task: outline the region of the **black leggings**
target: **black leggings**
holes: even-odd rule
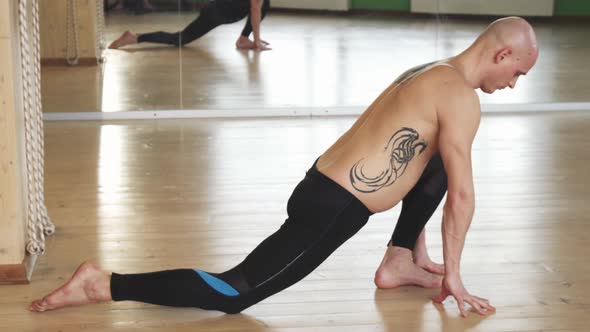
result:
[[[201,9],[199,16],[180,32],[171,33],[161,31],[142,34],[138,36],[138,43],[146,42],[166,44],[178,46],[183,46],[201,37],[219,25],[233,23],[239,21],[248,15],[248,19],[242,32],[242,36],[247,37],[251,34],[252,30],[250,14],[250,0],[210,0],[207,6]],[[265,17],[270,5],[270,0],[264,0],[261,12],[261,20]]]
[[[372,213],[352,194],[332,180],[319,172],[314,166],[307,173],[305,177],[297,186],[289,199],[287,208],[288,218],[277,231],[261,243],[237,266],[225,272],[217,274],[193,269],[181,269],[139,274],[124,275],[113,273],[111,279],[111,293],[114,301],[131,300],[170,306],[193,307],[230,313],[237,313],[290,286],[304,278],[316,268],[341,245],[364,226]]]
[[[288,287],[301,280],[315,269],[341,245],[365,225],[372,213],[353,195],[335,182],[318,171],[314,165],[296,187],[288,202],[287,210],[288,218],[280,228],[256,247],[240,264],[225,272],[217,274],[195,269],[180,269],[138,274],[124,275],[113,273],[111,279],[111,294],[114,301],[131,300],[169,306],[192,307],[229,313],[237,313]],[[416,185],[403,200],[402,212],[392,238],[392,244],[412,249],[425,224],[435,210],[446,191],[446,175],[440,156],[435,156],[429,163]]]
[[[403,199],[401,212],[390,242],[394,246],[404,247],[413,250],[416,242],[425,225],[436,209],[447,191],[447,177],[440,154],[437,154],[431,159],[417,183],[414,187]]]

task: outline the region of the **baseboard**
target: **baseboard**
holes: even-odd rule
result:
[[[29,284],[31,280],[32,275],[36,262],[37,256],[33,255],[27,255],[21,264],[8,264],[0,265],[0,285],[11,284]]]
[[[45,59],[41,59],[41,65],[44,66],[70,66],[66,59],[62,58],[43,58]],[[94,57],[90,57],[92,58],[80,58],[78,59],[76,64],[72,65],[75,66],[95,66],[99,64],[98,60]]]
[[[164,110],[142,111],[100,112],[50,112],[44,113],[44,121],[81,121],[104,120],[138,120],[192,118],[252,118],[275,117],[305,117],[328,116],[358,116],[365,110],[367,106],[346,106],[344,107],[288,107],[252,109],[226,109]],[[590,111],[590,102],[572,102],[570,103],[510,104],[483,104],[482,113],[526,113],[555,112]]]

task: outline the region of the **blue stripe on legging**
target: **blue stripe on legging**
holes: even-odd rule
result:
[[[237,290],[236,290],[230,285],[224,281],[205,272],[200,270],[194,269],[195,272],[210,286],[215,290],[220,293],[227,296],[236,296],[240,295]]]

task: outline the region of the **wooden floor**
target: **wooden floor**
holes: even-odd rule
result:
[[[167,120],[124,122],[46,122],[46,200],[51,218],[57,226],[57,234],[47,240],[47,254],[40,258],[31,285],[0,286],[0,331],[336,331],[588,331],[590,310],[590,217],[588,166],[590,162],[590,112],[484,116],[474,147],[474,172],[477,198],[476,212],[463,257],[463,280],[469,292],[489,298],[499,311],[485,320],[473,313],[466,319],[460,318],[455,304],[449,301],[441,308],[428,301],[438,291],[409,287],[393,290],[377,290],[371,281],[400,210],[374,215],[367,226],[303,281],[236,316],[193,309],[176,309],[136,303],[109,303],[38,314],[27,312],[28,302],[64,282],[81,261],[88,259],[117,272],[136,272],[179,267],[197,267],[217,272],[235,265],[264,238],[279,227],[286,216],[286,200],[313,160],[355,120],[347,117],[247,120]],[[439,210],[427,228],[427,241],[433,258],[441,260],[440,217]]]
[[[397,76],[414,65],[454,55],[469,45],[488,23],[490,19],[441,17],[433,18],[415,18],[386,15],[326,15],[271,12],[262,24],[262,37],[272,43],[273,50],[262,53],[239,51],[234,48],[234,43],[243,26],[242,22],[217,28],[201,39],[181,49],[144,43],[124,50],[106,50],[106,64],[101,67],[44,67],[42,73],[44,112],[106,112],[152,110],[214,110],[234,112],[241,109],[300,107],[365,107]],[[534,22],[540,45],[540,57],[535,68],[518,82],[517,89],[500,91],[491,96],[481,94],[482,104],[590,102],[590,68],[587,64],[590,41],[588,34],[590,23],[579,21],[573,22]],[[112,15],[107,16],[106,40],[111,42],[126,28],[139,33],[157,30],[178,31],[196,17],[197,13],[154,13],[138,16]]]

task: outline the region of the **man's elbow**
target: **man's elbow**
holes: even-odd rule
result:
[[[459,191],[448,192],[446,202],[444,208],[444,213],[450,213],[455,215],[470,214],[474,211],[475,200],[474,193],[469,190],[457,190]]]

